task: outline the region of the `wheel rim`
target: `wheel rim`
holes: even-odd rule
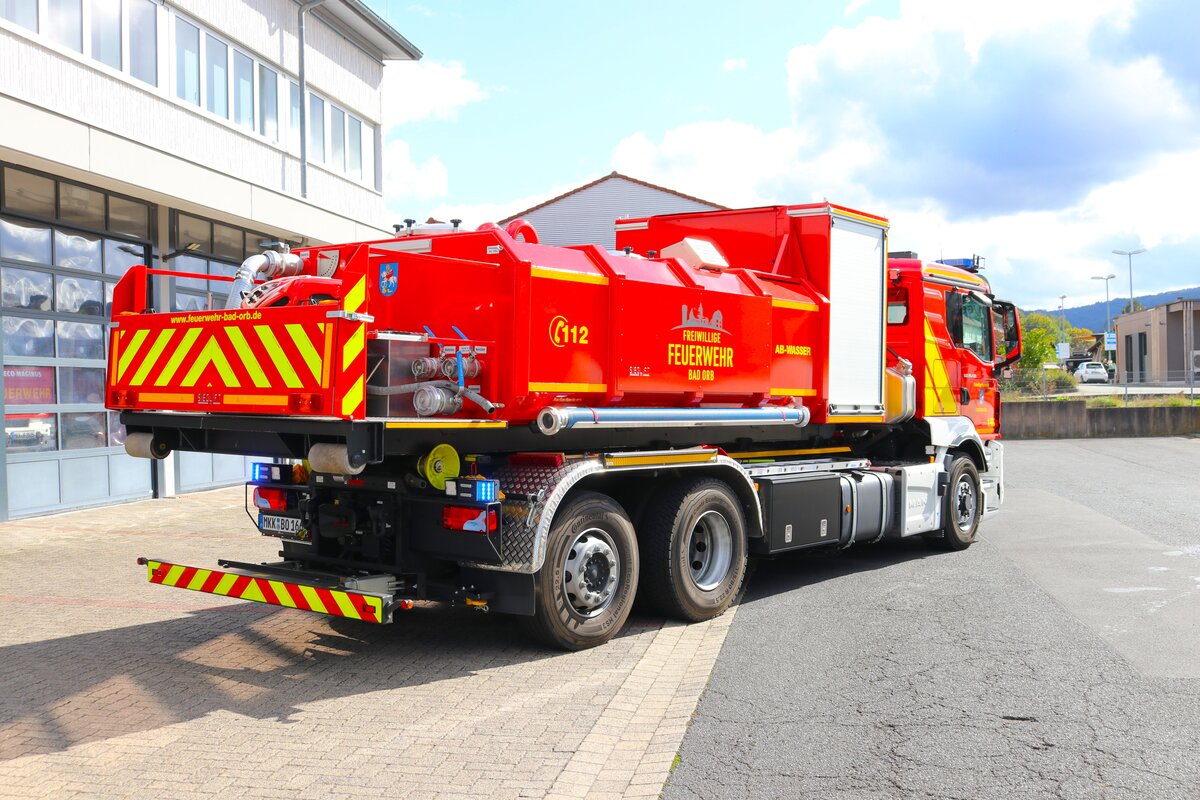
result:
[[[711,591],[721,583],[728,573],[732,560],[732,535],[729,523],[725,516],[716,511],[707,511],[699,517],[690,532],[687,545],[690,572],[692,580],[696,587],[704,591]]]
[[[563,593],[575,613],[584,617],[593,617],[601,613],[610,605],[618,586],[621,565],[614,541],[608,533],[597,528],[590,528],[577,535],[567,550],[563,563]]]
[[[977,494],[974,483],[968,475],[963,475],[958,482],[955,494],[956,523],[960,531],[969,531],[973,524],[977,510]]]

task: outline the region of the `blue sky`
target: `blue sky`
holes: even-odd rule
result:
[[[1111,249],[1149,249],[1133,262],[1136,293],[1200,285],[1200,19],[1200,4],[1192,0],[1009,0],[1005,2],[854,0],[843,2],[567,2],[447,3],[369,0],[373,7],[426,54],[422,62],[389,65],[385,79],[385,195],[395,219],[458,216],[474,224],[510,214],[615,170],[729,206],[828,200],[890,217],[892,248],[914,250],[929,258],[984,254],[995,290],[1027,306],[1056,306],[1064,293],[1069,307],[1104,298],[1099,274],[1126,273]]]

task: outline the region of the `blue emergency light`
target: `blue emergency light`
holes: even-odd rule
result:
[[[251,467],[251,482],[278,482],[282,481],[283,477],[282,469],[280,465],[269,463],[254,463]]]
[[[495,480],[476,480],[471,482],[474,484],[474,499],[476,502],[489,503],[497,501],[499,494],[499,482]]]

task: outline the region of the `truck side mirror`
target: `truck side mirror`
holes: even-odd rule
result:
[[[993,312],[995,316],[996,350],[995,370],[997,371],[1016,361],[1020,358],[1022,347],[1020,325],[1017,309],[1011,302],[995,301],[993,305]]]

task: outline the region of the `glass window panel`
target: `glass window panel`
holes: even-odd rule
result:
[[[64,404],[71,403],[99,403],[103,400],[104,380],[104,369],[99,367],[59,367],[59,402]]]
[[[60,321],[56,323],[57,353],[60,358],[104,359],[105,347],[102,324]]]
[[[7,167],[4,171],[4,205],[10,209],[49,218],[54,218],[55,198],[55,188],[53,179]]]
[[[105,283],[105,319],[111,319],[111,315],[112,303],[114,294],[115,284],[111,283]]]
[[[78,52],[82,52],[82,17],[81,0],[47,0],[47,20],[46,33],[55,41]]]
[[[119,446],[124,445],[126,438],[126,428],[120,421],[120,415],[116,412],[108,412],[109,440],[110,446]]]
[[[121,242],[116,240],[106,239],[104,243],[104,261],[105,273],[116,275],[122,275],[132,266],[139,264],[146,264],[148,260],[145,246]]]
[[[340,109],[330,105],[330,164],[340,170],[344,171],[346,167],[345,154],[345,113]]]
[[[119,70],[122,68],[121,57],[121,0],[90,0],[90,14],[91,57]]]
[[[233,277],[239,266],[215,261],[210,261],[209,266],[210,274]],[[216,282],[210,285],[214,291],[227,293],[230,286],[229,282]]]
[[[44,413],[40,414],[5,414],[7,449],[8,454],[29,452],[52,451],[57,449],[57,428],[54,414]]]
[[[279,141],[278,120],[278,76],[274,71],[263,65],[259,65],[259,133],[271,141],[275,142]]]
[[[300,118],[300,92],[298,84],[294,82],[289,82],[289,108],[288,149],[294,152],[299,152],[301,127]]]
[[[151,0],[130,0],[129,15],[129,54],[130,60],[129,71],[132,76],[152,85],[157,85],[157,4]]]
[[[225,44],[211,35],[205,34],[205,78],[206,106],[209,111],[222,117],[228,117],[228,49]]]
[[[102,282],[98,280],[91,280],[69,277],[57,276],[57,306],[59,311],[92,315],[102,316],[104,299]]]
[[[103,229],[105,224],[105,198],[102,192],[63,182],[59,186],[59,218],[66,222],[96,229]]]
[[[18,260],[49,264],[51,260],[51,230],[47,227],[15,220],[0,218],[0,257]]]
[[[36,32],[38,20],[38,5],[37,0],[0,0],[0,17],[6,19],[30,30]]]
[[[41,272],[4,267],[0,271],[0,287],[2,287],[2,305],[6,308],[25,308],[50,312],[53,282],[50,274]]]
[[[62,446],[64,450],[106,447],[108,427],[107,415],[104,411],[85,413],[66,413],[60,414],[60,420],[62,440]]]
[[[244,248],[243,235],[242,230],[217,224],[214,227],[214,246],[213,253],[219,257],[241,261]]]
[[[61,267],[101,272],[102,265],[101,256],[101,237],[81,234],[75,234],[56,229],[54,233],[55,249],[55,265]]]
[[[255,126],[254,117],[254,72],[252,59],[244,54],[235,50],[234,55],[234,121],[238,124],[253,130]]]
[[[212,227],[209,221],[179,213],[177,221],[178,233],[175,244],[181,248],[191,243],[197,243],[201,251],[212,252]]]
[[[177,16],[175,38],[176,76],[176,95],[181,99],[198,106],[200,102],[199,29]]]
[[[356,118],[350,117],[349,121],[347,170],[350,175],[356,178],[362,179],[362,122]]]
[[[372,186],[377,190],[381,188],[377,179],[375,167],[375,150],[376,144],[375,140],[376,132],[373,125],[363,123],[363,140],[362,144],[363,164],[362,174],[368,184]]]
[[[177,292],[174,299],[172,307],[174,311],[203,311],[208,309],[208,302],[207,295],[199,295],[181,292]]]
[[[109,211],[109,222],[108,229],[113,232],[124,234],[142,239],[149,239],[149,207],[143,203],[114,196],[110,196],[108,201]]]
[[[207,274],[208,268],[206,259],[188,255],[181,255],[170,261],[171,268],[181,272]],[[207,290],[207,281],[196,278],[176,278],[177,287]]]
[[[324,102],[320,98],[310,95],[308,157],[310,161],[325,162],[325,149],[324,132],[325,128],[324,111]]]
[[[5,316],[2,324],[4,339],[4,354],[9,356],[50,357],[54,356],[53,324],[51,320],[34,319]],[[5,392],[7,399],[8,393],[7,382]],[[9,367],[5,367],[6,376]]]

